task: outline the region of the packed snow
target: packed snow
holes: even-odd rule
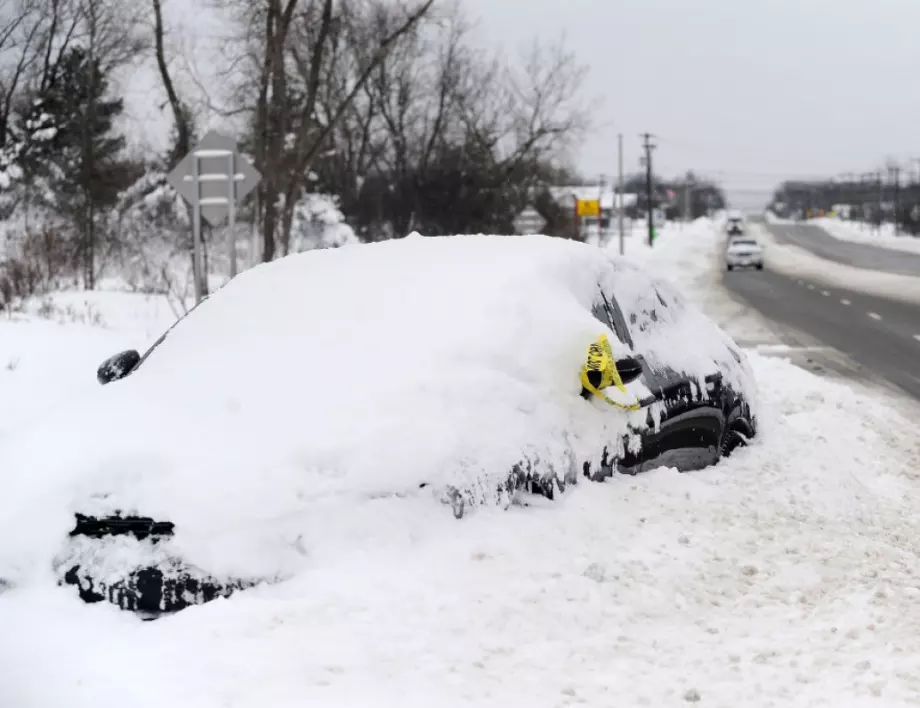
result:
[[[877,226],[857,221],[844,220],[834,217],[820,217],[808,222],[822,228],[837,239],[868,244],[891,249],[915,253],[920,253],[920,239],[904,233],[899,234],[895,233],[893,224],[887,223]]]
[[[106,604],[84,605],[71,589],[42,585],[0,593],[0,705],[21,708],[193,705],[199,708],[326,706],[528,706],[604,705],[913,706],[920,695],[920,624],[914,618],[920,583],[914,560],[920,549],[916,411],[898,398],[821,379],[778,358],[749,354],[760,390],[761,434],[755,442],[712,469],[682,475],[669,468],[568,489],[559,502],[538,507],[483,510],[460,521],[426,498],[380,498],[365,503],[359,518],[320,513],[304,537],[302,570],[292,578],[147,624]],[[53,453],[76,463],[95,444],[67,430],[92,430],[92,411],[55,405],[66,395],[95,398],[83,389],[94,374],[96,352],[147,343],[151,323],[114,313],[141,306],[141,300],[100,299],[100,321],[60,323],[31,316],[0,324],[0,362],[15,353],[20,365],[0,372],[0,397],[24,417],[7,416],[5,438],[25,437],[26,416],[63,433],[61,439],[32,441],[38,458]],[[652,250],[631,239],[626,254],[673,282],[696,301],[718,311],[713,275],[720,234],[716,225],[703,220],[683,229],[666,227]],[[486,323],[469,323],[515,347],[495,354],[495,370],[523,385],[536,365],[564,354],[546,332],[493,332]],[[343,349],[348,366],[324,372],[330,380],[351,376],[345,399],[375,411],[377,382],[367,374],[383,364]],[[42,535],[36,519],[22,519],[0,545],[6,554]],[[152,355],[149,378],[161,382],[167,370],[191,386],[196,372]],[[455,376],[431,376],[434,394],[463,394],[464,361]],[[216,297],[200,313],[215,337],[226,332]],[[382,334],[371,314],[394,297],[381,290],[367,301],[369,334]],[[303,437],[311,436],[311,422],[275,415],[282,438],[300,424]],[[444,335],[441,319],[472,317],[475,306],[431,317],[431,335]],[[229,383],[240,379],[228,363],[202,356],[195,362],[215,366]],[[191,352],[200,342],[180,325],[168,336]],[[483,262],[484,289],[501,287],[500,267]],[[562,328],[563,306],[545,322],[527,322],[534,330]],[[267,331],[275,314],[247,318],[255,333]],[[232,403],[225,393],[217,400],[222,421],[232,421]],[[539,341],[551,347],[529,359],[518,354]],[[480,288],[448,278],[444,284],[471,295]],[[120,447],[108,423],[94,433]],[[343,325],[339,334],[352,344],[362,337]],[[295,365],[282,345],[276,351],[283,366]],[[330,264],[345,251],[358,246],[321,254]],[[278,378],[272,360],[263,363],[267,378]],[[587,321],[563,325],[588,335]],[[291,284],[279,286],[278,296],[298,294]],[[74,356],[89,366],[81,379]],[[118,332],[99,325],[118,321]],[[551,293],[536,296],[547,306]]]
[[[835,287],[854,290],[881,297],[913,303],[920,303],[920,278],[854,267],[821,258],[806,249],[786,243],[779,243],[768,230],[759,224],[750,224],[747,230],[765,244],[764,259],[768,268],[792,277],[803,278]]]
[[[662,282],[656,290],[642,271],[581,243],[547,237],[462,236],[390,241],[298,255],[245,271],[177,324],[129,378],[61,407],[35,427],[21,430],[1,453],[11,489],[0,500],[0,536],[29,520],[42,519],[30,542],[0,548],[0,578],[17,583],[48,571],[76,512],[109,515],[119,510],[174,522],[182,531],[173,544],[178,555],[220,577],[286,578],[301,572],[307,563],[298,538],[315,536],[324,516],[361,516],[365,500],[416,493],[423,482],[438,494],[458,487],[491,504],[514,464],[529,460],[543,473],[577,477],[584,461],[597,468],[605,447],[627,437],[630,419],[644,419],[646,410],[627,413],[582,400],[579,376],[589,345],[606,333],[618,358],[633,353],[591,314],[601,285],[629,313],[652,313],[660,296],[670,304],[657,315],[658,327],[638,320],[632,338],[652,368],[687,372],[703,389],[706,376],[719,369],[733,389],[756,399],[750,374],[738,367],[719,332]],[[49,436],[58,443],[44,455],[35,452]],[[650,394],[636,381],[632,399]],[[247,552],[241,547],[240,526],[246,526]]]

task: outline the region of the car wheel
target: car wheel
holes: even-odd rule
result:
[[[724,429],[720,445],[720,458],[724,458],[729,457],[737,448],[747,446],[749,436],[753,434],[749,423],[743,416],[740,408],[735,408],[731,415],[728,416],[725,429]]]
[[[720,454],[723,459],[729,457],[737,448],[746,446],[747,442],[741,432],[735,429],[728,429],[722,439]]]
[[[764,267],[765,266],[761,263],[756,266],[757,270],[762,271]]]
[[[733,268],[735,268],[731,265],[726,265],[726,270],[729,271],[733,271]]]

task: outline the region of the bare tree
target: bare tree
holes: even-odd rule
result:
[[[46,19],[37,0],[1,0],[0,8],[0,56],[10,57],[9,63],[0,67],[0,145],[3,145],[9,133],[10,116],[14,107],[14,102],[30,67],[34,64],[39,54],[42,35]]]
[[[173,159],[181,159],[191,148],[191,128],[189,111],[176,90],[168,64],[165,47],[165,30],[162,9],[162,0],[151,0],[154,17],[154,50],[158,70],[173,117],[177,137]]]
[[[285,0],[265,0],[261,10],[250,17],[259,17],[264,24],[264,34],[261,39],[262,55],[255,112],[255,155],[257,166],[264,176],[259,192],[264,262],[275,257],[276,242],[280,240],[284,252],[288,252],[294,211],[298,197],[308,188],[311,165],[364,90],[374,70],[397,44],[428,12],[435,0],[422,0],[408,8],[377,0],[350,0],[337,3],[330,0]],[[339,98],[320,115],[320,98],[329,81],[341,81]],[[360,55],[356,55],[357,43],[347,39],[369,26],[376,28],[371,43],[362,45]]]

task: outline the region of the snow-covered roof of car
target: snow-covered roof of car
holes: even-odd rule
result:
[[[578,376],[589,346],[606,329],[591,313],[599,281],[641,273],[634,266],[590,245],[548,237],[475,236],[409,239],[298,254],[243,272],[179,323],[134,373],[59,411],[31,434],[22,434],[2,455],[6,485],[0,499],[0,533],[12,534],[26,522],[31,530],[30,544],[0,548],[0,578],[9,576],[13,566],[51,557],[73,523],[73,512],[108,514],[118,509],[175,522],[184,555],[216,572],[274,574],[304,560],[289,536],[321,516],[317,509],[390,495],[417,493],[420,480],[436,484],[479,484],[491,491],[518,460],[539,458],[558,469],[600,456],[603,445],[625,434],[628,416],[582,400]],[[684,354],[706,350],[663,339]],[[624,345],[610,335],[617,356],[627,353]],[[635,277],[635,291],[649,282]]]

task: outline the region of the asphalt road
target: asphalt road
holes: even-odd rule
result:
[[[883,379],[916,399],[920,399],[920,306],[890,300],[793,278],[766,269],[725,273],[724,284],[733,295],[779,325],[778,330],[788,332],[788,343],[800,344],[802,336],[840,351],[866,370],[865,377],[869,379]]]
[[[762,224],[772,233],[778,242],[792,245],[808,250],[820,258],[855,267],[902,275],[920,276],[920,254],[894,250],[862,243],[845,241],[833,237],[820,227],[810,224]]]

